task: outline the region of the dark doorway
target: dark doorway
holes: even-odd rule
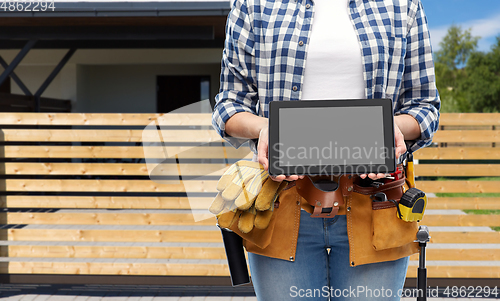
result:
[[[8,77],[0,86],[0,93],[11,93],[11,84],[10,77]]]
[[[167,113],[184,106],[210,98],[210,76],[157,76],[157,113]]]

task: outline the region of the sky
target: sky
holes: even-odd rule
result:
[[[483,51],[489,51],[497,36],[500,36],[500,0],[421,0],[428,20],[433,48],[434,52],[439,49],[439,43],[446,34],[448,28],[453,24],[462,26],[462,30],[472,28],[472,35],[481,37],[478,43],[478,50]]]

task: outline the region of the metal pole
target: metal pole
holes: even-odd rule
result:
[[[33,47],[37,41],[37,40],[33,39],[29,40],[21,50],[4,71],[0,76],[0,85],[2,85],[5,80],[11,75],[14,70],[26,55]]]
[[[58,74],[65,65],[76,51],[78,49],[74,48],[71,48],[66,54],[54,69],[44,82],[36,92],[34,96],[35,96],[35,112],[39,112],[40,110],[40,98],[43,93],[53,80]]]
[[[417,277],[417,284],[418,292],[417,301],[427,301],[427,271],[425,265],[425,249],[427,244],[430,240],[429,230],[427,226],[420,226],[417,235],[417,241],[419,244],[420,248],[419,265]]]
[[[10,76],[16,83],[18,85],[25,95],[30,96],[34,96],[15,73],[13,70]],[[7,69],[9,65],[8,65],[4,59],[0,56],[0,64],[5,68],[3,69]]]

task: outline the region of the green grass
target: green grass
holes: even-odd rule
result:
[[[436,196],[439,197],[500,197],[500,193],[436,193]]]
[[[500,227],[490,227],[491,229],[495,231],[500,232]]]
[[[466,181],[500,181],[500,177],[437,177],[436,180],[441,181],[457,180]]]
[[[500,210],[478,210],[464,209],[466,210],[461,210],[468,214],[481,215],[496,215],[500,214]]]

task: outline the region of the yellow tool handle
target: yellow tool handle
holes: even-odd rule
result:
[[[409,188],[415,188],[415,174],[414,169],[413,156],[412,154],[408,154],[407,158],[406,169],[406,181]]]

